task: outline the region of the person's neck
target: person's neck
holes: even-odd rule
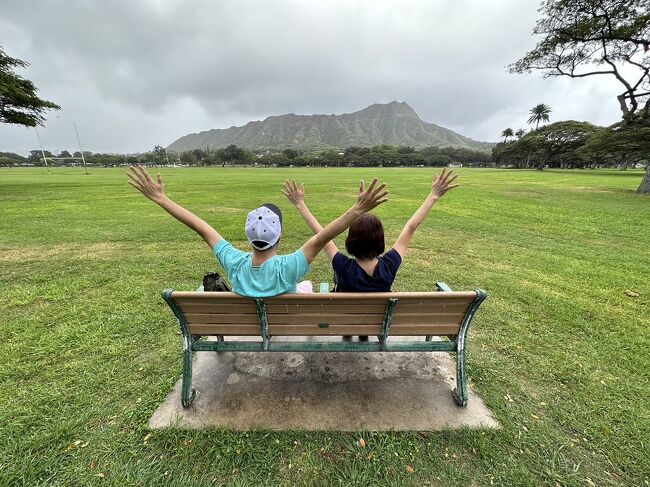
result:
[[[271,248],[263,251],[253,248],[252,257],[252,266],[259,266],[271,258],[276,255],[276,248],[275,246]]]

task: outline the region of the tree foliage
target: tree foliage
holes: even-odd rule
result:
[[[618,123],[611,127],[598,129],[577,151],[582,157],[596,159],[604,163],[620,164],[624,168],[631,164],[646,162],[650,161],[650,126],[644,126],[640,124],[632,124]]]
[[[514,136],[514,132],[513,132],[512,128],[507,128],[502,131],[501,136],[504,140],[504,142],[507,142],[509,138]]]
[[[570,120],[554,123],[531,132],[512,142],[497,144],[493,150],[492,155],[493,160],[500,164],[505,164],[520,168],[524,168],[533,166],[540,170],[547,166],[563,168],[577,168],[589,166],[591,162],[577,151],[598,131],[598,127],[586,122],[581,122]]]
[[[527,121],[528,124],[536,123],[535,129],[539,129],[539,122],[548,122],[550,119],[551,108],[548,105],[541,103],[533,107],[530,111],[530,115],[531,115]]]
[[[617,96],[623,120],[627,124],[638,124],[642,127],[650,126],[650,0],[544,0],[539,10],[542,16],[537,22],[533,32],[542,37],[535,48],[518,61],[510,66],[510,71],[518,73],[540,70],[546,76],[567,76],[573,78],[603,75],[613,76],[624,89]],[[643,179],[637,191],[641,193],[650,193],[650,165],[648,165]]]
[[[650,118],[650,58],[648,51],[650,44],[650,0],[544,0],[539,10],[542,16],[537,22],[533,32],[542,37],[534,49],[517,62],[509,66],[511,72],[520,73],[541,70],[545,76],[565,76],[576,78],[597,75],[612,75],[624,87],[618,98],[624,120],[631,120],[638,117],[646,120]]]
[[[28,63],[19,59],[8,56],[0,46],[0,123],[16,124],[31,127],[44,124],[44,113],[48,110],[57,110],[61,108],[54,103],[38,97],[36,88],[32,82],[15,73],[14,68],[28,67]]]

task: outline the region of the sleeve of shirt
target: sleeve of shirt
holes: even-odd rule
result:
[[[332,267],[335,273],[336,274],[340,274],[342,271],[344,266],[348,259],[347,257],[340,252],[337,252],[333,258],[332,261]]]
[[[246,253],[234,248],[229,242],[222,238],[214,247],[213,252],[216,258],[228,275],[230,275],[230,270],[246,258]]]
[[[310,266],[302,250],[300,249],[291,254],[281,256],[281,260],[282,260],[280,272],[281,272],[285,281],[297,283],[303,279],[310,271]]]
[[[400,254],[394,249],[389,250],[391,251],[386,252],[383,256],[383,260],[392,268],[395,273],[400,266],[402,261]]]

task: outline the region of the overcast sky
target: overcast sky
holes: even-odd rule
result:
[[[42,97],[60,104],[63,110],[49,113],[45,127],[38,130],[46,150],[76,149],[73,121],[77,123],[83,149],[98,152],[143,152],[158,144],[165,146],[184,134],[216,128],[223,128],[290,112],[300,114],[353,112],[375,102],[407,101],[425,121],[436,123],[478,140],[496,141],[504,127],[524,128],[530,108],[540,102],[552,106],[552,120],[574,119],[609,125],[620,117],[615,97],[620,89],[615,82],[602,77],[579,79],[542,79],[539,74],[511,75],[504,69],[537,43],[530,34],[538,17],[536,0],[453,0],[426,1],[404,0],[310,0],[219,1],[209,0],[114,0],[107,2],[72,0],[1,0],[0,44],[9,55],[28,61],[32,66],[19,72],[36,84]],[[0,124],[0,151],[26,152],[39,146],[33,129]]]

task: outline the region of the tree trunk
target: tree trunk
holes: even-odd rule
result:
[[[649,162],[646,166],[644,177],[641,183],[636,192],[642,194],[650,194],[650,164]]]

